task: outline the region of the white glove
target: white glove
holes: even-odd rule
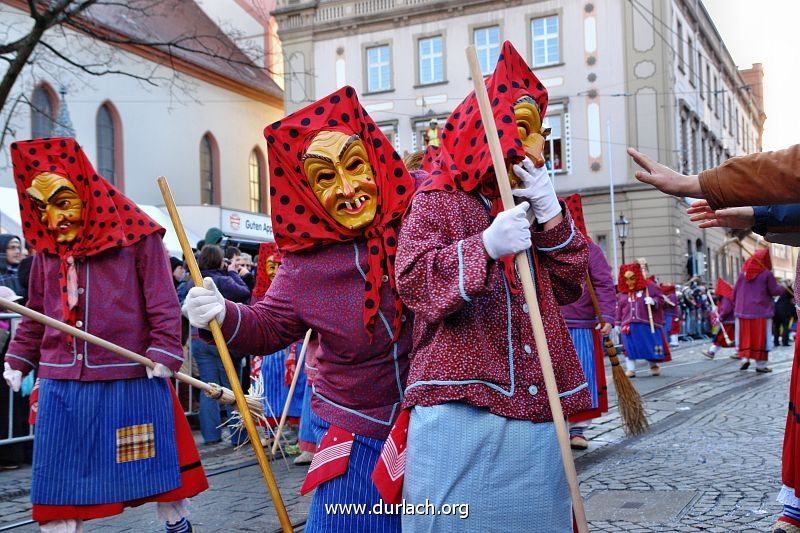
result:
[[[646,297],[645,298],[645,304],[649,306],[654,306],[655,304],[655,302],[653,298],[649,296],[648,296]]]
[[[491,224],[482,234],[482,239],[488,255],[495,260],[501,257],[518,253],[531,247],[530,223],[526,216],[529,206],[528,202],[523,202],[512,209],[499,213]]]
[[[14,392],[18,392],[20,390],[22,378],[22,372],[17,370],[12,369],[8,362],[4,362],[4,368],[3,377],[8,385]]]
[[[525,158],[521,163],[513,166],[514,173],[524,184],[520,187],[512,190],[513,195],[527,200],[531,203],[533,214],[539,223],[547,222],[561,213],[561,208],[548,173],[545,167],[537,168],[530,159]]]
[[[200,328],[207,328],[209,323],[215,318],[220,325],[224,320],[225,316],[225,300],[210,277],[205,277],[203,281],[203,287],[194,287],[189,290],[184,301],[183,313],[188,319],[192,326]]]
[[[168,378],[172,377],[173,373],[169,368],[164,365],[160,363],[155,363],[155,367],[151,369],[150,367],[146,367],[146,372],[149,379],[152,379],[153,377],[160,378]]]

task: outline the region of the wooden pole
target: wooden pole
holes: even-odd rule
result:
[[[101,338],[18,304],[10,300],[0,297],[0,307],[77,338],[152,369],[155,367],[155,362],[148,358]],[[206,383],[191,376],[180,372],[174,372],[173,375],[177,380],[202,390],[211,397],[223,403],[233,403],[233,392],[223,387]],[[264,410],[256,399],[248,398],[247,400],[251,411],[261,414]]]
[[[263,477],[270,493],[278,518],[284,533],[292,533],[293,528],[264,450],[260,443],[260,438],[249,409],[239,379],[238,373],[234,366],[219,324],[214,318],[209,324],[213,337],[236,400],[236,404],[247,432]],[[161,176],[157,180],[174,228],[179,240],[192,279],[196,287],[203,287],[203,280],[192,250],[185,233],[166,178]]]
[[[536,347],[545,383],[546,390],[572,500],[574,516],[579,533],[588,533],[588,527],[574,462],[569,442],[568,432],[560,401],[536,292],[531,272],[531,268],[526,253],[522,252],[515,256],[517,270],[522,283],[525,300],[528,307]],[[494,118],[475,50],[473,45],[466,47],[466,53],[488,143],[504,209],[512,209],[515,205]]]
[[[726,343],[726,347],[730,347],[731,343],[730,339],[721,320],[721,317],[719,317],[718,308],[712,295],[709,299],[711,304],[713,312],[716,313],[720,321],[720,326],[724,338]]]
[[[653,317],[652,308],[650,304],[646,303],[648,314],[649,322],[651,333],[655,333],[655,330]],[[650,298],[649,288],[646,285],[645,290],[645,294],[646,298]]]
[[[299,376],[302,371],[302,367],[312,332],[309,328],[305,335],[302,348],[296,362],[294,375],[290,387],[278,427],[275,436],[275,440],[271,452],[274,455],[277,451],[282,433],[283,427],[286,421]]]

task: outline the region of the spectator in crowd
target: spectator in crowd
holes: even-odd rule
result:
[[[773,342],[774,346],[789,346],[789,336],[792,319],[796,319],[796,309],[793,301],[794,296],[791,290],[791,280],[784,280],[783,285],[787,290],[783,294],[779,295],[775,303],[773,322]]]
[[[250,291],[237,273],[233,270],[226,268],[223,249],[216,245],[206,244],[200,253],[198,264],[203,277],[211,277],[222,295],[227,299],[234,302],[245,303],[249,302]],[[219,353],[215,345],[196,337],[192,342],[192,353],[198,365],[201,381],[217,383],[225,387],[230,387]],[[205,395],[201,395],[200,402],[200,424],[204,442],[208,444],[219,442],[222,437],[220,426],[221,419],[219,406],[215,400]],[[231,352],[236,369],[241,369],[242,356]],[[232,439],[234,444],[239,444],[237,435]],[[227,407],[229,416],[232,410]]]
[[[205,245],[219,245],[224,248],[226,247],[222,243],[223,239],[227,238],[219,228],[213,227],[208,229],[202,242],[203,246],[198,243],[198,249],[200,252]]]
[[[14,291],[17,295],[21,292],[21,288],[17,273],[18,273],[19,264],[23,257],[21,240],[18,236],[9,234],[2,234],[0,237],[0,285],[8,287]]]
[[[255,274],[253,266],[253,260],[250,254],[242,252],[239,258],[238,273],[251,291],[254,289],[255,283]]]
[[[11,392],[5,380],[0,380],[0,439],[27,436],[30,430],[28,423],[28,399],[20,392]],[[18,469],[23,462],[30,462],[32,451],[32,442],[17,442],[0,446],[0,471]],[[11,321],[0,319],[0,360],[4,357],[13,332]],[[18,301],[20,297],[11,289],[5,286],[0,286],[0,297],[13,301]]]
[[[18,294],[20,298],[19,302],[22,306],[26,304],[28,297],[30,273],[34,257],[34,252],[29,255],[26,255],[19,264],[17,275],[20,285],[20,291]]]
[[[174,285],[177,289],[178,285],[184,280],[186,272],[182,261],[175,257],[169,257],[169,259],[172,275]]]

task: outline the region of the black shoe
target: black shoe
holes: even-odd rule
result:
[[[751,362],[747,361],[740,366],[740,370],[742,370],[743,371],[748,369],[750,365],[750,363]]]
[[[761,373],[768,373],[772,372],[772,369],[768,367],[763,367],[765,368],[756,368],[756,372]]]

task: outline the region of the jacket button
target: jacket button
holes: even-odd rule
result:
[[[538,387],[534,386],[536,385],[532,385],[528,388],[528,392],[532,395],[536,395],[538,392]]]
[[[529,308],[526,302],[522,306],[523,312],[527,314],[529,312]]]
[[[382,282],[386,283],[387,281],[388,283],[389,279],[388,275],[383,275],[382,278]]]
[[[84,294],[85,290],[83,287],[81,287],[77,289],[78,294]]]
[[[406,322],[407,318],[405,314],[401,315],[401,322]]]
[[[75,322],[75,326],[78,328],[84,327],[83,326],[83,322],[79,320]]]
[[[83,354],[77,354],[76,358],[80,361],[83,360]]]
[[[531,354],[532,352],[532,350],[530,346],[531,345],[525,344],[523,348],[524,350],[527,354]]]

